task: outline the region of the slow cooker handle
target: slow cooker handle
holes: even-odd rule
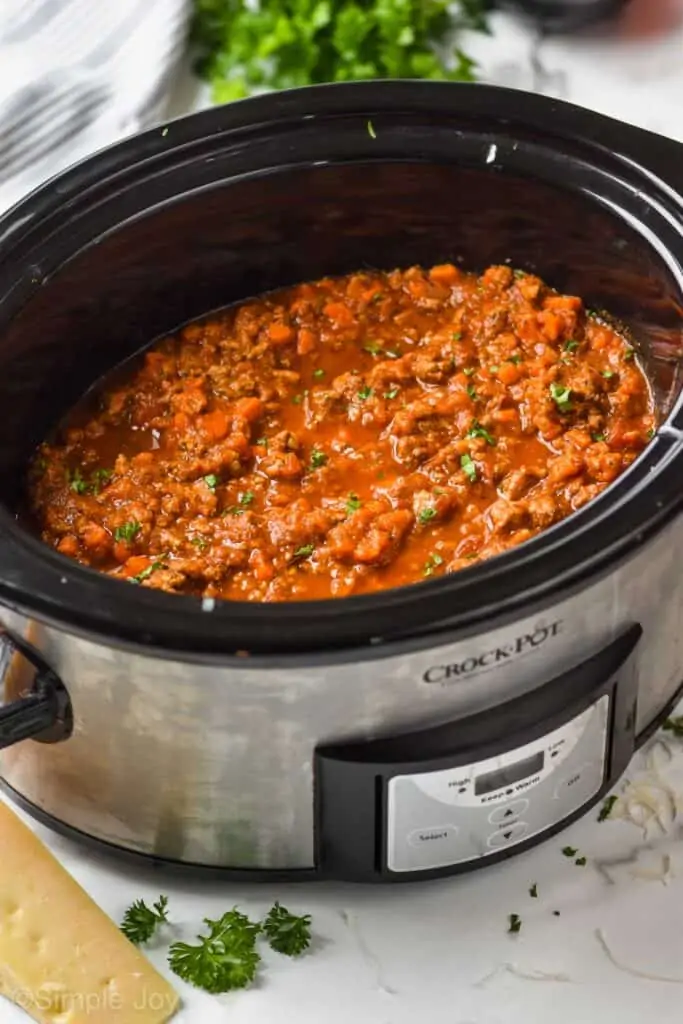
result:
[[[27,660],[34,671],[33,685],[31,690],[4,706],[0,706],[0,750],[26,739],[32,738],[41,742],[50,743],[59,742],[70,737],[73,727],[73,713],[68,693],[59,678],[33,646],[9,630],[4,625],[0,625],[0,681],[4,683],[18,655]]]

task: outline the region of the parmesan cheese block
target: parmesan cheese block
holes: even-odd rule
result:
[[[5,804],[0,801],[0,992],[42,1024],[163,1024],[173,1016],[180,1002],[175,991],[58,862],[38,838]]]

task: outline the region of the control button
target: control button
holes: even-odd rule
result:
[[[442,825],[429,828],[417,829],[409,833],[408,838],[408,842],[411,846],[423,849],[427,847],[440,848],[444,847],[450,844],[456,836],[458,831],[457,827],[450,825]]]
[[[554,798],[558,799],[563,796],[581,788],[582,782],[584,785],[587,780],[594,782],[596,778],[596,771],[597,765],[593,762],[586,762],[562,778],[558,783],[554,792]]]
[[[486,844],[491,848],[495,849],[504,847],[520,841],[529,832],[529,825],[525,822],[518,821],[507,827],[503,826],[489,837]]]
[[[501,825],[514,822],[525,812],[529,805],[529,801],[525,799],[519,799],[498,807],[491,812],[487,820],[493,824]]]

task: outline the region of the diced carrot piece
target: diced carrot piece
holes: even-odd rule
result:
[[[545,299],[543,303],[544,310],[578,312],[582,309],[583,304],[581,298],[574,296],[549,295]]]
[[[131,577],[136,576],[149,567],[151,560],[149,557],[140,555],[141,556],[133,556],[128,559],[122,569],[122,574],[126,577]]]
[[[538,313],[538,317],[544,334],[549,341],[554,342],[558,340],[562,332],[563,325],[563,321],[561,317],[549,310]]]
[[[113,555],[117,562],[121,563],[125,563],[130,554],[130,546],[125,542],[119,541],[114,544],[113,551]]]
[[[501,364],[498,368],[495,375],[500,382],[506,385],[511,385],[517,382],[520,378],[520,372],[519,368],[516,364],[507,362]]]
[[[56,549],[61,553],[70,557],[75,557],[78,555],[79,547],[76,537],[72,535],[65,535],[59,542]]]
[[[317,340],[316,334],[312,331],[303,327],[298,333],[297,350],[297,355],[307,355],[315,349]]]
[[[93,553],[104,554],[111,548],[111,539],[110,535],[105,528],[98,524],[94,523],[88,523],[82,531],[82,541],[86,548]]]
[[[434,281],[439,284],[450,286],[456,284],[460,276],[458,269],[453,264],[444,264],[433,266],[429,272],[430,278]]]
[[[349,325],[353,323],[354,316],[352,311],[342,302],[332,302],[325,305],[323,312],[328,318],[342,325]]]
[[[294,333],[292,328],[285,324],[274,322],[269,326],[268,334],[270,339],[274,344],[279,345],[286,344],[293,340]]]
[[[206,414],[201,417],[201,428],[205,435],[211,440],[216,442],[222,440],[227,434],[229,430],[230,422],[225,412],[221,409],[216,409],[211,412]]]
[[[421,278],[413,278],[408,281],[407,284],[408,289],[413,297],[418,298],[423,298],[427,296],[429,292],[427,281],[420,277]]]
[[[239,418],[251,423],[255,421],[262,415],[263,409],[263,405],[260,399],[253,396],[240,398],[235,404],[235,415]]]
[[[183,412],[177,412],[173,418],[174,427],[180,431],[186,431],[190,422],[188,415]]]
[[[516,409],[512,408],[504,408],[495,411],[491,414],[493,419],[497,422],[502,424],[509,423],[516,423],[518,419],[518,414]]]

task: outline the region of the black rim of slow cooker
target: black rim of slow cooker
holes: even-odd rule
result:
[[[225,658],[243,651],[259,655],[323,652],[420,635],[448,627],[449,632],[514,613],[596,574],[647,539],[683,502],[680,484],[679,431],[670,425],[675,409],[645,454],[603,494],[579,512],[516,549],[446,577],[369,595],[326,601],[267,604],[217,601],[210,611],[200,599],[129,586],[67,560],[19,527],[8,510],[0,509],[0,600],[11,608],[86,637],[163,656]],[[67,202],[73,209],[109,182],[178,158],[186,161],[188,149],[244,129],[258,130],[282,121],[355,114],[367,120],[387,114],[457,112],[476,123],[479,118],[503,131],[512,123],[558,146],[576,143],[590,147],[595,164],[614,162],[622,176],[634,178],[642,196],[668,211],[666,252],[681,281],[680,257],[671,255],[672,237],[683,255],[683,186],[667,177],[670,156],[680,154],[677,144],[558,101],[497,87],[397,81],[314,87],[252,99],[178,120],[167,130],[154,129],[101,152],[40,188],[0,220],[0,266],[5,274],[0,301],[30,299],[28,254],[47,241]],[[8,261],[3,246],[15,262],[13,287],[6,287]]]

